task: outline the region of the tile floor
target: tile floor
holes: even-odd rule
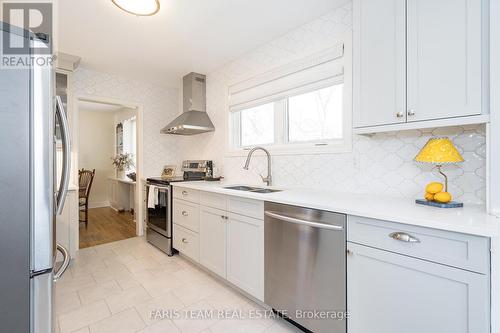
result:
[[[56,333],[103,333],[107,332],[118,333],[138,332],[143,333],[220,333],[224,332],[255,333],[274,333],[301,332],[295,327],[280,319],[270,318],[248,319],[249,314],[259,315],[262,308],[257,304],[222,283],[179,256],[169,257],[146,242],[142,236],[80,250],[62,279],[56,283],[56,312],[57,316]]]

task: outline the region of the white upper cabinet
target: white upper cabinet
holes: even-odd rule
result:
[[[484,46],[482,42],[483,32],[482,15],[483,7],[482,0],[464,0],[459,2],[452,0],[354,0],[354,62],[353,66],[354,80],[354,127],[358,129],[356,133],[363,133],[362,128],[394,130],[423,127],[454,125],[486,121],[484,117],[477,117],[485,113],[482,108],[483,82],[482,73],[487,65],[483,60]]]
[[[405,40],[406,29],[405,18],[405,0],[354,0],[354,37],[353,48],[354,66],[353,70],[354,98],[353,105],[354,111],[354,127],[363,127],[406,122],[406,63]]]
[[[408,121],[416,121],[467,116],[481,114],[481,88],[482,84],[481,75],[481,0],[408,0],[407,18],[408,22],[407,40],[408,58]]]

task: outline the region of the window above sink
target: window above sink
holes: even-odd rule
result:
[[[228,143],[227,156],[244,156],[247,150],[255,146],[263,146],[273,154],[283,155],[290,154],[345,152],[351,151],[352,130],[351,107],[352,93],[351,82],[350,37],[347,33],[342,42],[332,48],[228,87]]]

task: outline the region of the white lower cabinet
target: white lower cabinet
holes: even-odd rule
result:
[[[173,199],[173,209],[172,216],[174,223],[182,226],[190,230],[195,232],[199,232],[199,204],[177,199]]]
[[[204,266],[221,277],[226,278],[226,236],[227,212],[222,210],[203,206],[200,206],[200,264]]]
[[[257,219],[230,213],[227,228],[227,280],[262,301],[264,300],[264,221]]]
[[[208,192],[190,190],[185,192],[184,196],[190,198],[185,200],[173,199],[173,205],[174,231],[173,236],[175,248],[214,273],[227,280],[245,292],[262,301],[264,297],[264,221],[263,202],[255,200],[222,195]],[[198,228],[192,228],[195,224],[186,222],[193,216],[199,217],[196,224]],[[173,192],[181,196],[183,191],[179,188]]]
[[[200,253],[199,242],[199,237],[198,233],[192,231],[183,227],[183,226],[174,223],[173,228],[173,244],[174,248],[196,262],[199,262]]]
[[[347,301],[349,314],[348,333],[423,333],[489,333],[489,277],[485,275],[369,247],[348,242],[348,280]]]

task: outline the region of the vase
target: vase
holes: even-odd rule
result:
[[[120,179],[124,179],[125,177],[125,172],[126,171],[117,169],[117,178]]]

